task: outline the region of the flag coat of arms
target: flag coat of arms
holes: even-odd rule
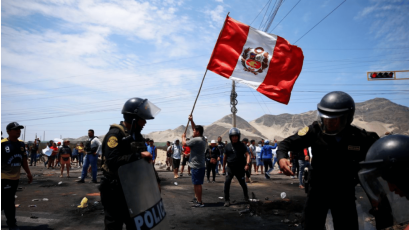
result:
[[[215,73],[227,78],[246,85],[256,90],[271,99],[281,103],[288,104],[294,84],[302,69],[304,57],[302,51],[299,47],[292,45],[282,37],[255,29],[247,25],[237,21],[227,16],[225,24],[217,41],[207,68]]]

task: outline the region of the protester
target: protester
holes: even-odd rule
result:
[[[218,148],[220,152],[220,159],[218,163],[218,170],[221,170],[221,168],[223,165],[223,160],[225,149],[225,145],[222,141],[222,137],[220,136],[218,136]],[[219,174],[219,171],[216,172]],[[223,175],[225,175],[224,173]],[[223,169],[222,170],[223,172]]]
[[[94,130],[90,129],[89,131],[88,129],[88,136],[89,138],[85,145],[84,149],[85,153],[86,154],[82,171],[81,178],[81,179],[76,181],[79,183],[85,183],[84,179],[85,179],[87,175],[88,167],[91,166],[92,172],[92,183],[97,183],[97,162],[98,156],[97,152],[101,149],[101,143],[98,138],[94,136]]]
[[[55,167],[58,167],[56,166],[60,167],[60,165],[59,158],[57,156],[58,152],[57,153],[55,157]],[[62,147],[62,143],[60,142],[58,142],[57,145],[58,150],[59,151]]]
[[[184,168],[187,163],[189,160],[190,155],[190,151],[191,151],[189,146],[186,145],[186,142],[185,145],[181,146],[184,148],[182,148],[183,152],[183,157],[181,169],[180,175],[182,178],[183,174]],[[188,175],[191,176],[191,170],[189,164],[188,167]],[[186,137],[186,141],[188,141],[191,139],[187,138]]]
[[[152,164],[156,165],[155,164],[155,160],[157,156],[157,149],[155,145],[154,144],[154,140],[152,139],[149,140],[149,145],[147,146],[147,150],[152,156]]]
[[[203,130],[204,132],[203,126],[199,125],[195,125],[191,114],[188,119],[191,123],[192,128],[193,132],[193,138],[188,142],[186,142],[186,136],[185,132],[182,136],[182,144],[187,144],[191,149],[191,153],[188,165],[191,167],[192,179],[192,183],[194,186],[194,190],[195,196],[194,203],[195,201],[194,207],[205,207],[202,198],[202,186],[205,174],[205,157],[204,153],[207,146],[207,142],[203,136]]]
[[[290,151],[290,161],[292,164],[292,171],[295,176],[291,176],[292,179],[297,178],[299,174],[299,165],[298,160],[299,155],[302,155],[299,153],[303,153],[303,148],[302,150],[292,151]]]
[[[37,155],[39,148],[38,140],[36,139],[32,145],[31,144],[30,151],[29,150],[31,158],[30,162],[30,166],[32,166],[34,161],[34,166],[36,166],[37,159]]]
[[[246,202],[249,202],[248,189],[245,180],[245,171],[249,170],[251,160],[249,154],[245,145],[240,142],[240,133],[239,129],[235,128],[231,128],[229,132],[229,137],[231,141],[225,148],[225,154],[223,163],[224,167],[228,164],[226,168],[227,173],[224,185],[225,207],[229,207],[230,203],[230,188],[231,182],[234,176],[236,177],[242,188],[244,196]]]
[[[256,159],[256,151],[255,140],[251,140],[250,142],[249,149],[252,157],[251,158],[251,163],[254,167],[255,174],[257,172]],[[252,168],[251,166],[249,170],[251,173]]]
[[[249,142],[248,138],[244,138],[242,141],[242,142],[245,146],[247,148],[247,152],[249,153],[251,160],[253,156],[253,155],[250,150],[249,146]],[[252,182],[251,179],[251,164],[247,171],[245,171],[246,179],[246,183],[250,183]]]
[[[27,156],[24,150],[24,142],[18,139],[24,126],[20,125],[16,122],[12,122],[5,127],[9,136],[1,140],[1,159],[2,157],[1,166],[1,209],[4,210],[4,214],[6,218],[6,223],[10,229],[19,229],[16,223],[16,218],[15,195],[18,187],[20,176],[20,171],[22,166],[27,175],[29,185],[33,178],[28,165]]]
[[[51,148],[54,142],[53,140],[50,140],[47,144],[48,147]],[[44,162],[44,165],[45,167],[49,165],[48,164],[50,160],[50,155],[49,157],[48,155],[47,160],[48,161]]]
[[[172,167],[172,162],[171,157],[172,159],[171,146],[170,141],[168,141],[166,142],[167,148],[166,159],[166,163],[167,167],[166,170],[168,171],[172,170],[169,168]]]
[[[150,144],[150,140],[151,139],[147,138],[146,137],[145,142],[146,147],[148,147]]]
[[[63,176],[64,167],[66,166],[67,170],[67,178],[69,178],[70,160],[72,156],[72,152],[70,146],[69,148],[70,141],[66,140],[64,140],[63,145],[60,149],[58,154],[57,158],[61,164],[61,172],[60,177],[64,177]]]
[[[72,154],[71,161],[73,165],[75,165],[74,160],[76,159],[77,161],[76,162],[78,167],[78,151],[77,147],[74,147],[72,150]]]
[[[82,165],[83,167],[84,155],[84,144],[83,142],[79,142],[81,143],[76,147],[78,151],[78,157],[79,161],[78,163],[78,167],[79,169]]]
[[[310,157],[309,150],[308,148],[304,148],[303,153],[298,155],[299,173],[299,188],[304,189],[303,176],[302,177],[305,167],[309,167],[310,165]]]
[[[265,169],[265,177],[266,179],[270,179],[270,173],[273,169],[272,160],[272,149],[275,149],[277,146],[276,142],[274,146],[269,145],[269,140],[267,140],[266,139],[265,144],[262,148],[261,153],[261,158],[263,161]],[[269,171],[268,169],[269,166]]]
[[[49,148],[53,150],[53,151],[50,157],[48,157],[48,164],[47,168],[48,170],[51,166],[51,168],[54,169],[54,166],[55,160],[59,150],[56,143],[54,142],[53,142],[51,147]]]
[[[206,158],[208,162],[207,169],[207,180],[209,184],[210,182],[210,175],[211,171],[212,173],[213,178],[212,183],[215,183],[216,169],[217,163],[219,162],[220,158],[220,152],[217,146],[217,144],[215,140],[211,140],[211,143],[210,150],[207,155]]]
[[[180,144],[179,139],[175,139],[175,140],[171,148],[171,150],[173,161],[173,165],[174,179],[177,179],[178,177],[178,172],[181,160],[182,151],[182,147]]]
[[[258,145],[255,150],[256,154],[255,152],[256,158],[256,168],[255,172],[257,175],[258,171],[258,168],[260,168],[261,172],[260,174],[263,175],[263,162],[261,158],[262,142],[260,141],[259,140]]]

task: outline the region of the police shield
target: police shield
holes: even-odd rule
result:
[[[127,204],[130,217],[134,219],[137,230],[155,229],[156,230],[169,229],[169,225],[166,219],[166,214],[155,175],[154,169],[152,164],[144,160],[139,160],[122,166],[118,169],[118,173],[123,191]]]

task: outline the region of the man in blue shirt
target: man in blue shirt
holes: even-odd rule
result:
[[[269,145],[269,140],[267,140],[264,142],[264,146],[262,147],[261,154],[261,158],[264,164],[265,170],[265,177],[266,179],[270,179],[270,173],[273,169],[272,160],[272,149],[276,149],[277,145],[275,142],[274,146]],[[269,169],[268,171],[268,167],[269,165]]]

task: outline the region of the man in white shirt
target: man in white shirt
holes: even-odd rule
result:
[[[178,178],[178,172],[181,160],[182,148],[182,147],[180,144],[179,139],[176,139],[172,145],[171,147],[171,151],[173,160],[173,167],[174,177],[175,179]]]

